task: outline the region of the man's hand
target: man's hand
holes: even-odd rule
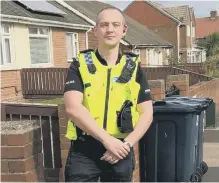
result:
[[[118,159],[122,159],[126,157],[130,151],[130,150],[129,146],[123,143],[122,141],[115,138],[111,136],[110,137],[106,139],[103,143],[104,146],[109,152],[110,153]]]
[[[101,160],[104,160],[110,163],[110,164],[114,164],[118,162],[120,159],[117,158],[112,154],[108,151],[107,150],[101,158]]]

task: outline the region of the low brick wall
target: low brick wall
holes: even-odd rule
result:
[[[22,96],[21,81],[20,74],[20,70],[1,70],[1,96],[0,100],[2,101],[6,101],[12,99],[20,99],[24,96]]]
[[[178,88],[180,89],[180,95],[182,96],[186,96],[188,95],[189,83],[189,75],[187,74],[182,74],[180,75],[168,75],[167,78],[166,83],[166,87],[172,87],[170,86],[174,85]]]
[[[219,79],[212,79],[214,80],[203,82],[197,83],[197,84],[190,87],[189,88],[188,92],[188,96],[204,97],[208,97],[213,99],[216,104],[216,116],[218,123],[219,121]]]
[[[165,81],[163,80],[149,80],[148,83],[149,83],[149,87],[151,90],[152,97],[154,101],[164,99],[165,97]]]
[[[62,167],[60,170],[59,177],[59,181],[63,182],[64,180],[64,172],[66,160],[67,158],[70,145],[70,142],[65,136],[67,128],[67,125],[68,119],[67,115],[65,111],[65,107],[64,104],[60,104],[58,107],[59,124],[60,140],[61,155]]]
[[[1,181],[6,182],[33,182],[44,181],[43,155],[42,151],[41,130],[39,126],[36,121],[14,121],[12,122],[8,121],[6,122],[2,121],[1,124]]]

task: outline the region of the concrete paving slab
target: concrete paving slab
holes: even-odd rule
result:
[[[204,135],[204,141],[205,141],[204,145],[203,160],[207,163],[209,168],[207,172],[203,177],[203,182],[219,182],[219,128],[215,129],[211,129],[205,130]]]

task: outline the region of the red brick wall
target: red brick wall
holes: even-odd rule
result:
[[[189,88],[188,92],[188,96],[204,97],[208,97],[213,99],[216,104],[216,117],[218,122],[219,120],[219,79],[213,79],[213,80],[205,82],[201,82],[197,84],[190,87]]]
[[[86,49],[86,36],[84,31],[79,31],[60,29],[53,29],[52,32],[52,36],[53,52],[53,56],[54,66],[57,67],[69,67],[70,63],[68,62],[67,61],[67,57],[66,40],[66,33],[67,31],[72,32],[78,32],[79,36],[78,35],[79,43],[79,49],[80,51]]]
[[[96,49],[98,45],[98,43],[97,39],[94,34],[93,31],[90,31],[88,34],[88,48],[91,49]]]
[[[165,98],[165,84],[164,80],[149,80],[148,83],[149,83],[149,87],[151,90],[152,97],[154,101],[159,100],[161,100]]]
[[[145,2],[143,1],[134,1],[124,12],[124,13],[136,20],[140,23],[148,27],[158,26],[168,24],[176,24],[170,18],[165,15],[164,15],[154,8]]]
[[[23,130],[18,128],[12,133],[8,133],[8,130],[14,126],[8,122],[8,126],[6,129],[1,130],[1,181],[6,182],[33,182],[44,181],[43,155],[42,152],[41,130],[40,127],[33,130],[31,130],[24,132],[20,132]],[[1,125],[4,125],[5,122],[1,122]],[[22,122],[18,121],[17,124]],[[13,122],[14,125],[17,122]],[[20,128],[22,128],[22,124],[21,126]],[[24,131],[24,126],[23,129]]]
[[[53,51],[53,58],[54,66],[57,67],[67,67],[69,64],[68,65],[67,60],[66,43],[66,34],[64,29],[53,29],[52,31],[52,35]]]
[[[173,53],[177,54],[178,47],[177,40],[177,23],[176,23],[171,19],[165,15],[164,15],[154,8],[145,2],[143,1],[135,1],[125,10],[125,14],[126,14],[137,21],[143,25],[144,25],[157,34],[165,40],[166,40],[174,45],[173,52]]]
[[[189,43],[189,37],[186,36],[186,26],[181,26],[180,29],[180,48],[186,48],[188,43]]]
[[[18,70],[12,70],[8,71],[1,71],[1,101],[8,100],[14,98],[22,98],[21,84],[20,75],[20,71]],[[17,90],[18,92],[15,91]]]
[[[79,40],[79,50],[82,51],[80,50],[85,50],[86,48],[86,33],[84,32],[79,32],[79,38],[78,36]]]
[[[172,85],[172,84],[176,85],[176,87],[180,89],[180,95],[184,96],[188,96],[195,97],[193,96],[200,97],[208,97],[213,99],[216,104],[216,113],[217,121],[219,121],[219,94],[218,96],[219,90],[219,79],[214,79],[209,81],[203,82],[201,82],[189,87],[189,75],[187,74],[184,74],[180,75],[171,75],[167,77],[167,81],[166,86],[168,87]]]
[[[178,75],[171,75],[167,76],[166,85],[168,87],[172,87],[170,86],[174,85],[178,88],[180,89],[180,95],[182,96],[186,96],[188,95],[189,83],[189,77],[191,77],[187,74],[182,74]]]

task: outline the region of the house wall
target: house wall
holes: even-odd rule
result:
[[[176,57],[178,52],[177,35],[177,23],[165,15],[164,15],[154,8],[145,2],[141,1],[135,1],[124,11],[125,13],[126,14],[140,23],[144,25],[155,33],[159,35],[161,37],[174,45],[174,57]]]
[[[13,98],[14,99],[18,99],[22,98],[21,83],[20,74],[20,70],[10,70],[8,71],[1,71],[1,101],[8,100]]]
[[[67,59],[66,39],[66,32],[76,32],[78,33],[79,45],[79,51],[86,49],[86,36],[85,31],[71,30],[64,29],[58,28],[56,28],[52,30],[52,38],[53,56],[53,62],[55,67],[69,67],[69,66],[71,62],[68,62]]]
[[[6,65],[1,66],[1,70],[11,70],[30,67],[30,52],[29,41],[28,30],[26,25],[18,24],[13,24],[11,27],[10,41],[11,47],[11,59],[12,63],[11,64],[6,66]]]
[[[185,49],[189,43],[190,41],[190,37],[187,36],[186,31],[186,26],[181,26],[180,29],[180,49]]]
[[[148,61],[147,63],[147,59],[146,56],[147,58],[146,52],[146,48],[141,48],[140,51],[140,56],[141,64],[143,65],[147,65]]]
[[[13,24],[11,31],[11,46],[12,64],[9,66],[1,66],[1,101],[8,100],[14,98],[14,99],[18,98],[22,98],[21,84],[20,73],[20,68],[26,68],[30,67],[30,58],[28,30],[26,25]]]
[[[143,1],[135,1],[129,6],[127,8],[124,12],[126,14],[136,20],[140,23],[148,27],[149,28],[155,26],[157,26],[169,24],[176,24],[173,20],[166,16],[161,13],[150,5]]]
[[[9,66],[1,66],[1,101],[5,100],[14,99],[12,98],[22,97],[21,87],[20,70],[22,68],[31,68],[31,60],[30,53],[29,34],[27,25],[19,24],[13,24],[11,31],[11,44],[12,64]],[[53,28],[50,32],[50,44],[51,60],[52,64],[42,65],[40,66],[49,67],[69,67],[70,63],[71,62],[67,62],[66,37],[66,31],[77,32],[73,30],[69,30],[58,28]],[[85,31],[76,31],[80,34],[78,35],[79,41],[79,50],[83,50],[86,49],[86,38]]]
[[[53,29],[52,32],[52,38],[53,52],[53,56],[54,66],[57,67],[68,67],[69,65],[69,63],[67,61],[66,42],[66,37],[65,30],[63,29]]]
[[[96,49],[98,44],[98,43],[97,39],[92,31],[91,30],[88,34],[88,48],[91,49]]]
[[[14,39],[13,40],[14,48],[13,46],[12,53],[14,49],[15,57],[15,64],[17,69],[30,67],[30,61],[31,59],[30,54],[29,37],[28,27],[26,25],[18,24],[14,24],[14,28],[13,35],[12,35]]]
[[[153,32],[157,34],[161,37],[169,42],[174,46],[173,51],[173,57],[176,58],[177,58],[178,54],[178,49],[179,49],[181,48],[178,48],[178,44],[177,31],[177,27],[174,25],[168,24],[170,25],[165,25],[155,26],[150,28]]]
[[[151,47],[146,47],[148,48],[142,48],[140,53],[141,55],[140,54],[141,60],[141,64],[143,67],[146,66],[154,66],[156,65],[157,67],[158,60],[155,59],[158,59],[158,56],[153,57],[155,56],[152,54],[152,56],[151,60],[152,60],[149,64],[149,60],[147,52],[152,50],[152,53],[156,49]],[[166,56],[169,56],[172,50],[173,49],[167,48],[156,48],[160,50],[162,55],[159,59],[161,59],[159,63],[159,65],[167,65],[168,63],[168,59],[167,61],[168,57]],[[167,50],[169,50],[169,54],[168,55]]]

